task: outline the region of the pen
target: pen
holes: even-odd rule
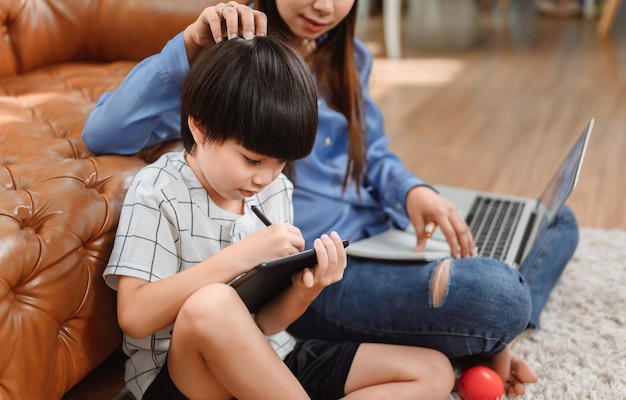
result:
[[[257,216],[266,226],[270,226],[271,225],[271,221],[267,218],[257,206],[253,205],[252,204],[251,209]]]

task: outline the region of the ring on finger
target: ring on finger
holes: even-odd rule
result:
[[[223,13],[226,8],[233,8],[236,6],[232,3],[225,3],[220,9],[220,13],[223,17]]]

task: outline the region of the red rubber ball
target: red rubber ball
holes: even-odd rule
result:
[[[463,372],[458,381],[458,392],[464,400],[496,400],[501,399],[504,394],[504,385],[498,374],[490,368],[482,366],[475,366]]]

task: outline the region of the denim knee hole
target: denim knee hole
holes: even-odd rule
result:
[[[445,259],[440,262],[437,266],[433,272],[431,283],[431,288],[430,292],[432,305],[436,308],[440,307],[443,303],[444,298],[447,291],[450,275],[450,259]]]

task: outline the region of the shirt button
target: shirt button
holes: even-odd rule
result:
[[[403,208],[402,204],[398,202],[397,204],[396,202],[396,209],[398,210],[402,210]]]
[[[326,137],[324,141],[324,143],[326,146],[330,146],[332,143],[332,139],[330,137]]]

